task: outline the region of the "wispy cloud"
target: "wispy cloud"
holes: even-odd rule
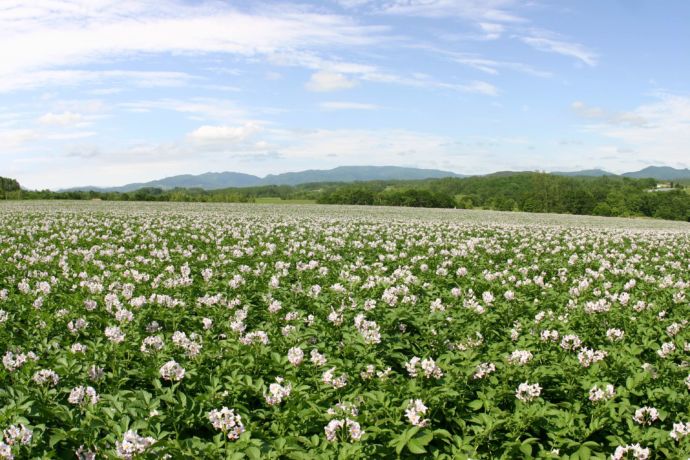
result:
[[[308,90],[316,92],[328,92],[352,88],[358,84],[355,80],[350,79],[341,73],[323,71],[319,71],[312,74],[309,80],[305,85]]]
[[[353,102],[339,101],[327,101],[319,104],[319,107],[324,110],[334,111],[335,110],[376,110],[380,108],[380,106],[374,104],[366,103]]]
[[[70,112],[54,113],[50,112],[38,118],[38,122],[42,124],[49,125],[54,125],[65,126],[72,125],[80,123],[84,121],[84,116],[78,113]]]
[[[597,65],[598,55],[583,45],[579,43],[569,41],[551,32],[539,31],[534,30],[528,34],[520,37],[521,40],[528,45],[540,51],[560,54],[565,56],[572,57],[585,64],[592,67]]]
[[[577,104],[575,109],[581,112],[591,122],[584,127],[585,131],[595,133],[618,142],[617,150],[627,149],[626,160],[636,160],[640,164],[653,162],[684,167],[690,167],[690,106],[690,97],[668,93],[657,93],[655,101],[641,105],[629,111],[622,112],[610,111]]]
[[[21,90],[26,90],[56,86],[73,86],[106,82],[113,83],[121,82],[144,88],[163,87],[177,87],[182,86],[198,78],[184,72],[112,70],[108,71],[84,70],[44,70],[42,71],[30,71],[18,73],[0,74],[0,93]]]
[[[224,121],[236,121],[245,119],[248,115],[246,110],[238,105],[236,101],[221,99],[201,98],[179,99],[165,98],[167,99],[149,100],[143,100],[120,103],[118,107],[129,111],[142,113],[155,111],[159,110],[176,112],[184,114],[192,118],[201,120]]]
[[[316,12],[302,7],[277,7],[261,6],[250,12],[241,11],[221,3],[210,2],[195,6],[173,0],[126,0],[118,2],[111,0],[37,1],[30,5],[22,0],[4,0],[0,15],[0,74],[4,79],[33,72],[62,69],[134,54],[149,53],[229,53],[248,57],[273,53],[281,50],[368,45],[381,40],[386,27],[360,25],[348,17]],[[34,84],[51,80],[40,75],[32,77]],[[72,74],[72,79],[85,74]]]
[[[343,7],[360,8],[365,7],[374,12],[399,15],[433,17],[457,17],[485,22],[520,22],[524,19],[511,9],[519,3],[514,0],[368,0],[337,0]]]
[[[648,124],[648,120],[636,112],[619,112],[606,110],[600,107],[588,105],[581,101],[576,101],[571,104],[571,107],[575,113],[584,118],[598,121],[613,125],[633,125],[643,127]]]
[[[189,134],[188,137],[192,141],[204,144],[221,144],[225,145],[243,141],[260,131],[261,127],[256,122],[248,122],[240,126],[219,126],[205,125],[198,128]]]

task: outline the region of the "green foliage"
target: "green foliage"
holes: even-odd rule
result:
[[[210,190],[191,188],[162,189],[149,187],[126,193],[108,192],[58,192],[42,191],[22,192],[21,199],[60,199],[124,201],[226,202],[263,202],[267,200],[313,202],[325,204],[337,204],[470,209],[476,208],[506,211],[632,217],[647,217],[686,221],[690,220],[690,195],[678,181],[671,190],[655,192],[655,179],[636,179],[616,177],[570,177],[540,173],[499,173],[491,175],[462,178],[450,178],[404,181],[373,181],[346,183],[315,183],[292,186],[276,185]]]
[[[617,447],[638,444],[652,452],[648,458],[682,459],[690,456],[690,438],[674,425],[690,422],[690,396],[687,262],[690,258],[689,233],[665,230],[688,226],[655,221],[661,231],[588,227],[595,219],[570,219],[571,225],[545,225],[538,214],[519,224],[515,215],[494,213],[451,213],[431,210],[181,204],[0,203],[0,439],[16,459],[82,458],[74,452],[96,452],[98,458],[117,458],[117,445],[133,432],[153,441],[132,458],[295,459],[433,458],[438,459],[609,459]],[[240,417],[244,431],[236,436],[214,424],[210,414],[223,408]],[[437,192],[409,193],[381,184],[381,191],[400,200],[431,200]],[[185,369],[184,377],[171,381],[160,370],[173,360]],[[635,420],[636,412],[647,405],[658,410],[658,418],[647,424]],[[275,404],[267,398],[273,384],[290,385],[289,394]],[[19,443],[6,428],[25,425],[34,436]],[[539,384],[539,393],[528,401],[518,396],[522,383]],[[89,385],[100,399],[73,400],[74,390]],[[586,348],[604,353],[599,361],[584,363]],[[41,382],[39,371],[53,370],[60,379]],[[576,334],[582,344],[566,348],[561,339]],[[522,350],[531,353],[525,362],[512,361],[512,354]],[[608,397],[593,397],[592,389],[612,387]],[[330,434],[326,429],[333,420],[350,421]],[[164,192],[147,188],[140,196],[154,199]],[[288,358],[296,347],[304,353],[301,363]],[[332,377],[347,376],[340,386],[325,377],[332,367]],[[245,340],[260,331],[266,334],[267,342]],[[119,339],[105,330],[116,326],[123,335]],[[534,206],[552,199],[545,195],[533,199]],[[309,359],[317,349],[327,362]],[[620,205],[616,196],[606,206]],[[481,220],[460,219],[481,214]]]

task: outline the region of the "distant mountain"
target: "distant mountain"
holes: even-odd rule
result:
[[[246,187],[266,185],[296,185],[315,182],[345,182],[379,180],[415,180],[431,178],[454,177],[466,177],[449,171],[391,166],[343,166],[328,170],[310,170],[273,175],[269,175],[264,178],[247,174],[232,172],[206,173],[199,175],[179,175],[143,183],[134,183],[116,187],[106,187],[84,186],[67,189],[62,191],[128,192],[147,187],[154,187],[166,190],[174,188],[200,188],[208,190],[236,187]]]
[[[615,174],[599,169],[586,169],[588,170],[583,170],[567,172],[551,172],[551,174],[561,176],[574,177],[585,176],[592,177],[611,176],[615,176]]]
[[[85,186],[66,189],[61,191],[129,192],[147,187],[154,187],[166,190],[174,188],[199,188],[209,190],[236,187],[247,187],[269,185],[295,185],[318,182],[346,182],[380,180],[414,180],[449,177],[463,178],[467,176],[443,170],[412,168],[392,166],[342,166],[327,170],[309,170],[270,175],[263,178],[253,175],[234,172],[211,172],[198,175],[179,175],[142,183],[133,183],[117,187],[107,187]],[[690,179],[690,169],[677,169],[670,167],[651,166],[638,171],[625,173],[620,176],[632,178],[653,178],[657,180],[671,180]],[[567,172],[552,172],[553,175],[573,177],[617,176],[600,168]],[[525,173],[529,171],[498,171],[485,176],[507,176]]]
[[[625,173],[621,176],[632,178],[651,178],[659,180],[669,180],[690,179],[690,169],[678,169],[670,167],[649,166],[639,171]]]
[[[342,166],[327,170],[309,170],[298,172],[292,172],[266,176],[262,181],[261,185],[294,185],[317,182],[347,182],[377,180],[415,180],[448,177],[466,177],[449,171],[391,166]]]

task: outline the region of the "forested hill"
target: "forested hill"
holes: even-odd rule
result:
[[[21,191],[24,199],[81,199],[171,201],[241,202],[297,200],[327,204],[345,204],[452,208],[475,208],[510,211],[541,212],[612,216],[642,216],[675,220],[690,221],[690,190],[687,182],[658,182],[654,179],[635,179],[616,176],[590,177],[569,177],[543,173],[512,173],[506,172],[483,176],[402,181],[369,181],[346,183],[316,183],[296,185],[274,185],[213,190],[177,188],[170,190],[147,188],[125,193],[111,192],[79,192]]]
[[[20,186],[17,180],[10,178],[0,177],[0,198],[8,198],[8,195],[12,195],[14,191],[17,192],[20,190]]]
[[[410,184],[365,183],[337,187],[323,192],[318,201],[324,203],[378,204],[383,205],[414,205],[414,201],[430,202],[439,207],[479,208],[510,211],[543,212],[611,216],[645,216],[676,220],[690,220],[690,192],[681,184],[670,183],[668,187],[657,191],[655,179],[636,179],[601,177],[567,177],[536,173],[518,173],[471,177],[462,179],[441,179]]]

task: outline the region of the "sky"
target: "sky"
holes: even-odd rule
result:
[[[549,0],[330,0],[316,1],[126,0],[1,0],[0,5],[0,176],[16,178],[25,188],[40,189],[89,185],[110,186],[177,175],[231,170],[259,175],[349,165],[393,165],[442,169],[465,174],[481,174],[504,170],[568,171],[601,167],[616,174],[654,165],[690,168],[690,2],[683,0]]]

